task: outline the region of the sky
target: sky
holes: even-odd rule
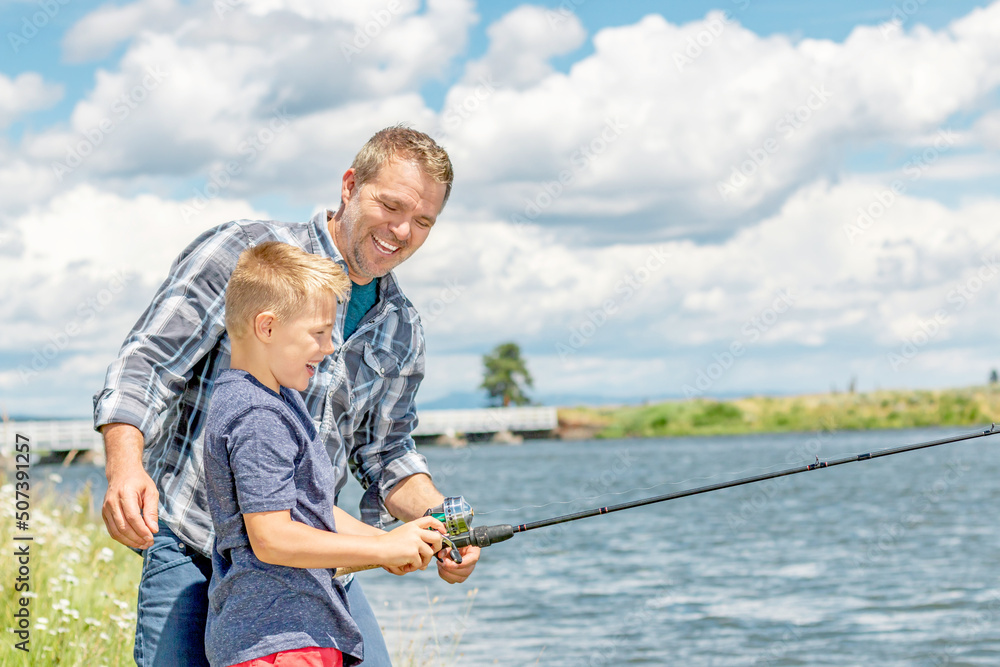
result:
[[[0,338],[0,408],[13,415],[87,417],[115,352],[182,249],[204,230],[236,218],[299,220],[339,203],[339,181],[358,148],[378,129],[401,122],[429,133],[450,152],[457,173],[453,193],[428,240],[396,273],[426,324],[427,372],[418,400],[427,406],[455,393],[474,392],[482,378],[481,356],[505,340],[520,344],[535,382],[533,395],[630,401],[663,397],[801,393],[981,385],[999,361],[1000,316],[1000,2],[727,0],[680,2],[565,0],[532,4],[447,0],[332,3],[321,0],[147,0],[102,4],[78,0],[0,0],[0,309],[7,324]]]

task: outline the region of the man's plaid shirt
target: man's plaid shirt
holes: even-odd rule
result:
[[[94,428],[111,423],[129,423],[142,431],[145,441],[143,463],[160,492],[160,518],[185,542],[210,556],[213,534],[203,474],[203,430],[213,384],[220,371],[229,367],[230,343],[224,324],[225,287],[243,249],[267,241],[281,241],[333,259],[346,270],[346,263],[334,245],[327,227],[327,211],[322,211],[305,224],[239,220],[206,231],[178,256],[150,304],[126,338],[116,360],[109,366],[104,387],[94,398]],[[336,351],[322,362],[303,396],[337,472],[337,494],[346,482],[348,465],[366,490],[361,502],[362,519],[378,526],[393,521],[382,501],[399,480],[416,473],[429,473],[426,461],[416,450],[410,435],[417,422],[415,395],[424,372],[424,337],[418,314],[390,274],[380,279],[378,301],[348,340],[342,340],[346,303],[338,307],[333,340]]]

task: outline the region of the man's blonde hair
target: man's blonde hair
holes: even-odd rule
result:
[[[401,125],[397,125],[379,131],[369,139],[355,157],[351,167],[355,170],[356,184],[358,188],[376,178],[381,168],[391,160],[413,161],[433,180],[446,186],[442,207],[449,198],[453,180],[453,167],[447,152],[428,135]]]
[[[272,311],[279,321],[286,322],[295,318],[312,299],[325,297],[343,300],[350,293],[350,281],[340,266],[331,259],[308,253],[294,246],[279,242],[266,242],[243,251],[227,286],[225,298],[225,323],[230,339],[241,339],[248,335],[258,314],[265,311]]]

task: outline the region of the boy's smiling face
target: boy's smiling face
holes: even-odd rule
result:
[[[323,358],[334,351],[332,335],[336,314],[336,300],[331,296],[324,298],[317,297],[310,300],[300,313],[289,321],[283,322],[274,319],[271,324],[271,339],[267,349],[267,363],[270,373],[278,385],[302,391],[308,388],[309,382]]]

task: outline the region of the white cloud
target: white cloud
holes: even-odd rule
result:
[[[294,123],[281,139],[302,149],[289,162],[314,163],[323,157],[316,146],[331,150],[328,138],[343,135],[342,126],[356,127],[369,119],[352,117],[366,103],[389,123],[430,117],[416,92],[423,83],[440,75],[454,56],[464,48],[468,26],[476,19],[470,0],[431,0],[424,9],[414,0],[341,4],[305,1],[279,5],[265,2],[200,2],[183,7],[170,0],[146,0],[121,7],[105,7],[85,17],[67,34],[66,50],[77,58],[98,56],[127,38],[130,42],[115,69],[96,71],[94,88],[74,108],[69,125],[24,138],[23,152],[40,162],[66,165],[61,174],[69,185],[101,179],[129,179],[138,176],[202,177],[218,165],[248,155],[247,140],[268,126],[278,113],[301,124],[301,132]],[[308,175],[295,194],[302,196],[328,183],[312,171],[300,170]],[[251,169],[238,186],[259,193],[275,181],[253,180]],[[346,144],[332,147],[336,154],[356,151],[360,143],[357,134]],[[321,136],[301,133],[320,127]],[[281,152],[269,149],[269,160]]]
[[[857,27],[843,43],[808,39],[796,43],[783,36],[762,37],[714,12],[703,20],[677,26],[653,14],[633,25],[602,30],[594,36],[594,54],[576,63],[566,75],[554,74],[525,89],[500,88],[480,101],[475,111],[449,129],[448,135],[465,188],[455,190],[458,201],[487,201],[494,214],[523,217],[579,231],[583,238],[601,242],[624,238],[696,236],[716,239],[775,211],[792,191],[815,178],[839,174],[845,156],[884,143],[905,148],[948,124],[952,116],[988,99],[1000,80],[1000,44],[984,36],[1000,29],[1000,2],[935,32],[921,27],[884,36],[877,27]],[[545,185],[561,190],[560,196],[546,196]]]
[[[580,248],[551,230],[494,223],[459,223],[443,218],[424,247],[400,271],[405,289],[424,315],[433,363],[445,368],[467,362],[471,351],[484,352],[501,340],[517,340],[540,365],[536,377],[543,392],[579,392],[581,387],[603,387],[610,393],[629,396],[679,394],[714,357],[739,341],[748,351],[715,390],[788,387],[825,391],[828,376],[846,383],[848,366],[870,386],[949,384],[982,380],[973,366],[936,369],[934,359],[961,340],[990,340],[1000,321],[1000,234],[994,222],[1000,213],[1000,199],[982,200],[954,209],[904,193],[886,197],[883,183],[856,179],[836,184],[820,181],[798,190],[778,213],[720,243],[696,245],[689,241]],[[946,320],[919,354],[894,368],[887,357],[929,325],[941,310]],[[618,368],[628,359],[628,382],[607,379],[608,367]],[[814,363],[823,373],[803,378],[801,368]]]
[[[513,10],[488,27],[487,32],[490,41],[488,51],[484,57],[467,65],[465,78],[467,82],[477,82],[482,79],[497,80],[502,85],[520,89],[537,83],[554,71],[549,62],[552,57],[571,52],[584,42],[586,32],[580,20],[572,13],[563,13],[531,5],[523,5]]]
[[[135,272],[106,315],[88,321],[28,394],[72,370],[94,380],[177,253],[203,228],[237,217],[261,217],[246,200],[335,206],[340,176],[366,136],[399,120],[436,131],[453,156],[457,177],[452,201],[425,247],[400,273],[427,324],[429,359],[428,400],[478,376],[478,356],[503,339],[518,340],[530,355],[541,392],[674,395],[732,343],[756,336],[749,351],[713,388],[826,389],[830,379],[857,373],[863,386],[954,384],[981,379],[998,321],[995,284],[977,276],[998,244],[996,197],[973,199],[961,188],[999,172],[1000,129],[994,95],[1000,80],[1000,1],[939,29],[858,27],[842,42],[759,35],[717,13],[681,26],[655,15],[593,35],[593,53],[562,73],[552,70],[551,58],[574,51],[585,37],[575,15],[520,6],[486,29],[491,42],[482,59],[460,67],[475,14],[472,0],[331,3],[320,0],[142,1],[93,11],[65,36],[64,51],[71,60],[101,58],[122,47],[120,60],[99,70],[66,123],[0,145],[0,247],[4,313],[16,326],[3,343],[6,353],[29,356],[80,318],[80,304],[107,289],[118,270]],[[57,102],[59,88],[32,74],[0,79],[0,125]],[[886,356],[923,331],[941,308],[948,317],[915,356],[892,370]],[[239,169],[197,215],[184,217],[181,207],[231,163]],[[436,114],[420,94],[426,84],[461,71]],[[922,167],[941,130],[974,114],[980,118]],[[795,306],[770,323],[756,325],[784,290],[795,296]],[[852,175],[848,169],[870,153],[885,152],[880,174]],[[68,163],[75,152],[78,163],[57,175],[52,163]]]
[[[241,201],[218,199],[209,202],[202,216],[192,219],[183,216],[182,203],[148,195],[126,198],[83,185],[62,194],[9,222],[10,238],[0,245],[0,253],[8,244],[13,247],[0,264],[0,316],[18,325],[6,328],[0,352],[13,362],[0,379],[0,387],[24,398],[15,409],[40,414],[87,414],[90,395],[100,386],[107,364],[167,273],[171,261],[203,230],[231,219],[268,217]]]
[[[0,129],[5,129],[13,122],[29,112],[46,109],[54,105],[62,98],[63,89],[61,85],[46,83],[40,74],[33,72],[25,72],[12,79],[0,72]]]
[[[134,38],[144,30],[151,29],[165,30],[174,28],[184,20],[184,9],[173,0],[140,0],[131,4],[119,5],[105,5],[87,14],[67,31],[62,42],[64,55],[68,61],[77,63],[104,58],[117,46]],[[204,9],[204,4],[199,8]]]
[[[1000,110],[994,110],[982,116],[977,122],[974,129],[974,133],[984,145],[994,150],[1000,150]]]

